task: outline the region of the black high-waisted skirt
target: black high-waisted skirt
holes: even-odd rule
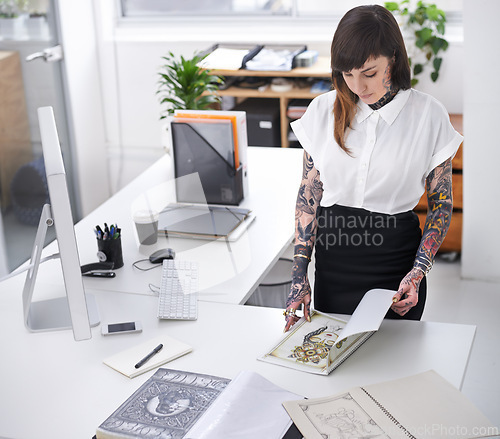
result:
[[[314,308],[320,311],[331,313],[352,314],[366,291],[375,288],[398,290],[401,281],[412,268],[421,239],[421,232],[417,215],[411,211],[393,215],[372,212],[362,209],[335,205],[330,207],[320,207],[317,214],[318,224],[315,247],[316,251],[314,294]],[[424,308],[426,296],[426,277],[420,283],[418,304],[402,317],[390,309],[385,318],[399,318],[420,320]]]

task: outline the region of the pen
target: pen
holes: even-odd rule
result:
[[[98,240],[102,239],[102,235],[103,233],[101,228],[98,224],[95,228],[95,232]]]
[[[163,344],[160,344],[156,347],[142,359],[135,365],[136,370],[142,366],[148,361],[155,355],[159,352],[160,352],[163,347]]]

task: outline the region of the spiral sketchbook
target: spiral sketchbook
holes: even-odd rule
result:
[[[365,294],[348,322],[344,320],[316,311],[311,312],[311,323],[303,317],[265,354],[257,359],[259,360],[315,374],[327,375],[339,366],[348,358],[379,329],[384,317],[392,303],[392,299],[396,291],[384,289],[372,289]]]
[[[412,376],[352,389],[334,396],[304,400],[286,401],[283,405],[302,434],[307,439],[371,438],[376,439],[415,439],[452,437],[460,438],[498,437],[499,431],[462,393],[433,370]]]

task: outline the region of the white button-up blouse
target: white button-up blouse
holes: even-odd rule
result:
[[[291,123],[292,128],[305,151],[312,157],[315,167],[319,171],[324,191],[320,205],[326,207],[336,204],[389,214],[404,212],[415,208],[425,189],[425,179],[434,168],[456,154],[463,138],[452,126],[444,106],[430,95],[411,89],[401,91],[387,104],[378,110],[373,110],[360,100],[350,128],[347,132],[346,144],[352,155],[343,151],[333,138],[333,108],[336,92],[332,91],[316,97],[301,118]]]

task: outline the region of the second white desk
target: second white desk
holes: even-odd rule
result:
[[[97,246],[93,230],[97,224],[116,223],[122,228],[122,242],[124,266],[116,271],[116,279],[104,279],[84,278],[85,286],[89,288],[110,290],[140,294],[150,294],[149,284],[159,285],[160,269],[142,272],[132,266],[133,262],[147,257],[155,250],[171,246],[176,252],[177,258],[198,261],[200,268],[200,300],[239,304],[245,303],[248,298],[292,241],[294,230],[295,203],[301,176],[303,151],[298,149],[250,147],[248,153],[249,192],[240,205],[255,212],[256,218],[245,233],[235,242],[176,239],[161,237],[154,246],[139,246],[132,218],[132,208],[137,205],[149,206],[161,211],[172,200],[167,197],[173,179],[171,159],[166,155],[126,187],[76,225],[76,231],[81,263],[97,262]]]

